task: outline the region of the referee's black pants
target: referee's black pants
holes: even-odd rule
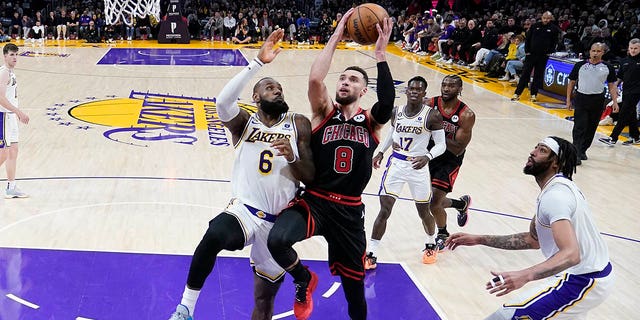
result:
[[[640,133],[638,127],[638,119],[637,110],[636,106],[640,100],[640,94],[623,94],[622,102],[622,106],[620,108],[618,121],[615,126],[610,137],[615,141],[617,141],[620,134],[624,128],[628,125],[629,127],[629,136],[636,140],[640,138]]]
[[[604,93],[598,94],[583,94],[579,92],[575,95],[574,106],[574,123],[572,133],[573,143],[577,150],[579,155],[586,155],[586,150],[590,147],[596,132],[603,111],[605,107],[604,102],[605,100]]]

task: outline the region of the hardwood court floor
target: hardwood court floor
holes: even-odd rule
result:
[[[29,126],[22,126],[18,172],[19,186],[31,195],[29,199],[0,200],[0,247],[58,249],[191,255],[209,219],[225,207],[230,195],[229,179],[232,165],[232,147],[224,146],[225,139],[216,123],[206,121],[215,96],[240,67],[230,66],[205,66],[96,64],[112,48],[160,48],[170,50],[181,46],[138,41],[94,46],[64,42],[49,42],[43,47],[24,45],[16,68],[20,106],[32,117]],[[502,234],[526,231],[535,209],[535,200],[539,190],[532,178],[521,173],[529,152],[540,139],[551,134],[570,139],[572,123],[564,120],[565,111],[549,110],[525,101],[515,104],[508,99],[514,89],[507,84],[484,80],[479,74],[448,66],[436,66],[427,58],[407,54],[390,45],[388,59],[397,87],[397,105],[405,103],[403,88],[413,75],[421,75],[429,81],[428,96],[439,95],[439,84],[444,74],[460,73],[465,80],[462,98],[477,114],[474,134],[452,196],[470,194],[473,198],[470,221],[464,231],[475,233]],[[489,295],[483,288],[492,271],[508,271],[526,267],[543,260],[540,252],[509,252],[482,247],[461,248],[453,252],[442,252],[436,265],[423,265],[420,260],[424,238],[413,203],[399,200],[394,209],[378,254],[381,261],[404,263],[447,319],[481,319],[506,300]],[[591,313],[589,319],[631,319],[639,300],[640,286],[635,267],[640,264],[640,225],[637,214],[640,148],[617,146],[609,148],[595,141],[574,179],[588,199],[601,232],[605,235],[617,279],[615,293]],[[265,66],[257,77],[272,76],[283,84],[286,98],[293,111],[309,114],[306,85],[309,68],[318,50],[316,46],[288,46],[272,64]],[[370,48],[347,47],[336,52],[326,83],[333,89],[338,74],[348,65],[361,65],[375,77],[375,59]],[[155,102],[162,98],[197,107],[164,123],[158,116],[141,117],[141,100]],[[369,233],[379,208],[376,195],[382,172],[376,169],[363,197],[367,206],[366,227]],[[296,245],[303,259],[326,259],[326,242],[315,238]],[[213,49],[238,48],[218,42],[194,42],[188,48]],[[255,46],[238,49],[248,60],[256,56]],[[363,99],[363,107],[371,107],[376,97],[372,89]],[[241,102],[250,104],[251,82],[242,93]],[[453,211],[449,212],[449,231],[458,231]],[[194,122],[176,126],[179,116]],[[246,257],[248,250],[224,254]],[[179,299],[180,292],[162,293]]]

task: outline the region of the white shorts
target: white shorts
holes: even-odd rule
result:
[[[417,170],[412,167],[411,161],[403,160],[390,156],[387,163],[387,167],[381,181],[379,195],[384,195],[391,196],[397,199],[400,195],[403,189],[404,183],[408,184],[412,197],[415,202],[425,203],[429,203],[431,199],[432,193],[430,174],[428,164],[422,168]]]
[[[240,223],[245,236],[245,246],[253,245],[250,252],[250,256],[251,264],[254,268],[256,275],[271,282],[275,282],[281,279],[285,273],[284,269],[278,265],[271,255],[268,249],[267,244],[268,235],[274,223],[262,219],[252,214],[246,206],[240,200],[236,199],[224,210],[228,213],[236,217]]]
[[[524,319],[586,320],[587,312],[603,302],[613,290],[615,276],[609,266],[602,271],[588,275],[582,275],[564,274],[546,279],[538,285],[526,290],[494,313],[485,319],[489,320]]]
[[[15,113],[0,113],[0,148],[8,147],[12,144],[19,142],[18,119]]]

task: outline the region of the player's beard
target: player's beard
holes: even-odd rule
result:
[[[547,171],[551,165],[552,163],[552,158],[551,160],[550,158],[543,162],[536,162],[535,160],[531,160],[532,164],[530,165],[527,164],[523,169],[524,174],[535,176],[537,176],[542,173]]]
[[[348,105],[356,101],[356,97],[352,95],[351,95],[344,97],[340,97],[336,92],[336,96],[335,101],[341,105]]]
[[[271,116],[278,116],[288,111],[289,109],[288,105],[284,100],[280,100],[272,101],[262,100],[260,103],[260,107],[262,111]]]

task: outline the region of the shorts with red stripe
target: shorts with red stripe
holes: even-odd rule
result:
[[[429,162],[429,167],[432,187],[445,191],[446,193],[450,193],[453,189],[454,184],[463,161],[464,153],[458,156],[447,150],[445,153],[435,158]]]
[[[317,235],[322,235],[328,243],[328,255],[331,274],[347,277],[359,281],[364,280],[364,261],[366,246],[366,237],[364,229],[364,206],[359,198],[346,197],[333,193],[329,193],[316,190],[307,190],[293,206],[300,212],[306,213],[307,227],[307,238]]]

